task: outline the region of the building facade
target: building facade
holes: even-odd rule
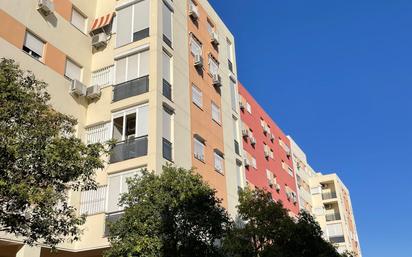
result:
[[[290,142],[288,138],[246,89],[242,84],[239,84],[239,91],[242,128],[242,138],[244,149],[244,163],[247,183],[253,188],[257,187],[262,188],[271,193],[274,200],[283,202],[284,207],[288,209],[293,216],[299,214],[299,205],[296,181],[296,175],[293,166]]]
[[[81,241],[60,245],[58,256],[101,256],[103,250],[109,247],[106,224],[108,220],[116,220],[123,213],[118,204],[119,195],[127,191],[126,179],[139,173],[142,168],[159,173],[167,162],[186,168],[194,168],[216,190],[224,206],[233,217],[237,203],[237,189],[246,185],[242,160],[242,142],[238,137],[240,130],[240,111],[237,99],[237,70],[234,38],[223,22],[206,0],[187,0],[183,1],[161,0],[43,0],[0,1],[0,52],[2,57],[15,59],[23,69],[29,69],[40,79],[48,83],[52,106],[58,111],[71,115],[78,120],[76,135],[87,143],[105,142],[110,139],[116,139],[117,143],[105,169],[97,172],[97,181],[100,186],[97,191],[74,192],[70,193],[70,203],[87,216]],[[23,245],[20,239],[7,235],[0,235],[1,256],[37,257],[51,255],[48,249],[40,247],[30,248]]]

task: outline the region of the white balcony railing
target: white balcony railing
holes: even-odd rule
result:
[[[92,84],[90,85],[97,85],[101,86],[101,88],[115,84],[114,83],[114,65],[111,65],[92,72]]]

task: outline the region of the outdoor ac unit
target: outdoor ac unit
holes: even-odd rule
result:
[[[242,133],[243,137],[248,137],[249,135],[249,130],[247,129],[242,129]]]
[[[290,200],[292,199],[292,194],[293,193],[289,192],[285,195],[287,195],[287,199]]]
[[[281,188],[279,184],[275,184],[275,187],[276,191],[280,191]]]
[[[274,183],[272,179],[268,179],[268,183],[271,188],[274,186]]]
[[[102,33],[97,34],[92,37],[92,46],[96,48],[102,47],[107,45],[107,38],[108,38],[107,34],[102,32]]]
[[[253,137],[251,137],[250,140],[251,145],[255,145],[256,143],[256,139]]]
[[[239,101],[239,106],[241,110],[244,110],[245,108],[245,106],[243,102],[241,101]]]
[[[268,150],[264,150],[265,159],[266,157],[267,159],[270,155],[270,152]]]
[[[77,80],[73,80],[70,87],[70,94],[78,96],[85,96],[86,94],[86,86],[84,84]]]
[[[293,198],[293,203],[296,204],[297,202],[297,197],[295,196],[291,197]]]
[[[268,133],[269,129],[269,127],[265,124],[263,127],[263,129],[264,133]]]
[[[86,96],[90,99],[92,99],[99,98],[101,94],[101,89],[100,85],[94,85],[87,88]]]
[[[47,16],[48,15],[54,11],[54,5],[52,1],[50,0],[39,0],[37,10],[43,14]]]
[[[199,68],[203,67],[203,58],[200,54],[196,54],[194,57],[194,63],[195,67]]]
[[[244,165],[245,167],[249,167],[250,165],[250,163],[248,159],[246,158],[244,158]]]
[[[219,74],[214,74],[212,75],[213,81],[213,85],[219,87],[221,86],[221,78]]]
[[[192,19],[197,20],[199,17],[199,13],[197,8],[194,4],[190,4],[189,10],[189,14]]]
[[[270,136],[270,140],[273,141],[274,141],[275,137],[271,132]]]
[[[211,43],[215,45],[215,46],[219,45],[219,38],[217,33],[213,31],[211,34]]]

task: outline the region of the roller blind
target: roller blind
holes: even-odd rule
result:
[[[212,59],[214,58],[209,57],[209,72],[213,75],[219,74],[218,73],[218,71],[219,67],[215,60]]]
[[[170,142],[172,142],[172,134],[171,136],[172,130],[172,114],[169,110],[163,109],[163,138],[167,139]]]
[[[66,77],[67,77],[73,80],[77,80],[81,81],[81,70],[82,68],[69,59],[66,59],[66,66],[65,73]]]
[[[163,52],[163,79],[164,79],[171,84],[171,70],[170,72],[171,66],[171,58],[167,53]]]
[[[163,35],[166,36],[172,43],[172,19],[173,15],[171,10],[169,8],[164,2],[163,5]]]
[[[145,106],[140,106],[138,109],[137,129],[137,133],[136,136],[139,137],[148,135],[148,124],[149,122],[148,115],[149,110],[147,105],[143,105]]]
[[[140,2],[139,2],[134,5],[134,13],[133,18],[134,16],[133,29],[133,33],[138,32],[145,29],[149,27],[149,17],[150,13],[149,8],[149,0],[145,0]]]
[[[71,23],[77,28],[83,32],[85,32],[86,26],[86,17],[83,16],[80,12],[73,8],[72,10]]]
[[[41,57],[43,56],[44,42],[29,32],[26,32],[26,36],[24,44],[24,46],[28,48],[32,51],[34,52]]]
[[[329,237],[342,236],[343,234],[343,232],[342,225],[339,223],[335,224],[328,224],[327,227],[328,235]]]
[[[132,22],[133,6],[130,6],[123,9],[119,10],[116,17],[117,17],[117,25],[116,44],[118,47],[126,44],[131,42],[132,38]]]
[[[202,107],[202,92],[197,87],[193,85],[192,88],[192,98],[193,104],[194,102],[197,106]]]

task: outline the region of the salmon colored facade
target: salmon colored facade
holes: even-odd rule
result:
[[[287,137],[272,119],[256,101],[243,85],[239,83],[239,91],[241,107],[242,132],[244,151],[244,157],[249,163],[245,170],[247,182],[253,187],[263,188],[271,193],[274,200],[280,200],[288,210],[295,215],[299,213],[295,175],[290,150],[290,143]]]

